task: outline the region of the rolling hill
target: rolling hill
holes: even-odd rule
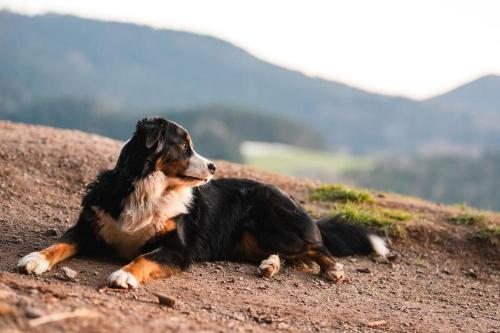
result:
[[[405,98],[369,93],[338,82],[315,78],[268,63],[231,44],[216,38],[172,30],[158,30],[139,25],[98,21],[69,16],[51,14],[30,17],[1,10],[0,18],[0,118],[10,119],[8,115],[42,99],[61,98],[81,98],[93,100],[105,111],[115,111],[136,117],[162,110],[186,109],[209,105],[236,106],[278,115],[312,126],[324,136],[330,148],[359,153],[401,153],[410,154],[421,151],[432,151],[435,147],[480,148],[500,143],[500,130],[491,124],[489,113],[497,111],[496,103],[488,113],[476,108],[472,112],[448,112],[442,109],[449,103],[441,103],[444,97],[422,103]],[[494,89],[485,93],[496,94]]]
[[[268,173],[235,164],[219,161],[217,175],[224,177],[248,177],[274,184],[289,193],[316,217],[356,208],[360,211],[355,220],[373,214],[369,209],[392,215],[390,236],[391,260],[363,257],[337,258],[343,264],[351,282],[335,286],[317,276],[318,268],[306,270],[283,264],[281,271],[273,278],[258,278],[254,264],[222,261],[193,264],[190,269],[166,279],[160,279],[126,292],[105,287],[107,276],[124,264],[115,258],[79,256],[67,260],[40,277],[18,274],[14,268],[21,255],[49,246],[76,221],[80,207],[80,199],[87,183],[93,179],[98,171],[114,165],[122,143],[114,140],[77,131],[10,123],[0,121],[0,252],[0,332],[310,332],[376,332],[385,331],[450,332],[465,331],[492,332],[498,328],[499,286],[500,244],[495,245],[480,237],[489,230],[493,240],[498,240],[500,235],[492,233],[500,227],[500,215],[486,211],[477,225],[452,222],[464,220],[461,209],[387,193],[369,193],[370,202],[363,204],[344,203],[341,197],[325,202],[314,201],[311,194],[321,184]],[[160,305],[154,293],[164,294],[175,299],[175,307]],[[73,281],[60,277],[64,265],[79,273]],[[62,320],[75,311],[84,312],[88,316]],[[477,215],[467,215],[472,222],[478,219]]]
[[[226,159],[238,162],[242,161],[240,150],[240,144],[245,140],[285,143],[295,146],[320,150],[325,148],[325,143],[321,135],[313,129],[288,119],[271,114],[265,114],[239,108],[215,107],[203,107],[201,108],[178,111],[163,111],[159,110],[153,115],[163,117],[175,121],[189,129],[197,145],[199,152],[213,159]],[[78,129],[122,140],[128,139],[135,126],[138,116],[121,112],[106,112],[104,106],[87,99],[67,98],[41,100],[31,103],[16,112],[11,112],[3,115],[8,119],[22,123],[49,125],[61,128]]]
[[[500,76],[496,75],[487,75],[458,87],[444,94],[425,100],[428,104],[442,109],[447,111],[462,112],[475,114],[480,113],[485,113],[500,117]]]

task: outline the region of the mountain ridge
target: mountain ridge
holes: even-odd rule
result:
[[[481,147],[494,143],[500,143],[500,130],[490,127],[491,121],[473,119],[477,115],[465,112],[454,113],[444,112],[441,105],[420,102],[403,97],[373,93],[335,81],[310,76],[269,63],[230,43],[212,36],[202,36],[188,32],[154,28],[121,22],[109,22],[58,14],[27,16],[0,10],[0,44],[7,46],[0,54],[0,116],[9,120],[9,115],[40,99],[68,97],[85,98],[97,101],[103,108],[138,117],[162,110],[182,110],[202,107],[208,105],[232,105],[286,117],[313,127],[324,136],[329,147],[361,154],[394,153],[414,153],[437,144]]]
[[[436,106],[444,110],[452,111],[465,112],[479,108],[481,111],[496,114],[500,117],[500,75],[492,74],[488,74],[479,77],[476,79],[465,83],[454,88],[447,92],[430,98],[425,100],[424,103]]]

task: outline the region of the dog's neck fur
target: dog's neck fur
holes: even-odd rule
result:
[[[98,218],[97,222],[99,226],[99,236],[108,244],[114,247],[118,254],[125,258],[132,258],[138,254],[141,247],[163,229],[168,220],[177,216],[188,213],[190,204],[193,197],[191,188],[187,187],[168,188],[168,178],[160,171],[155,171],[145,177],[134,182],[134,189],[128,196],[123,199],[123,208],[118,218],[114,218],[105,211],[95,206],[93,208]]]
[[[133,233],[147,226],[161,229],[164,223],[169,219],[179,215],[188,213],[189,206],[192,200],[192,189],[188,187],[181,187],[169,189],[168,178],[162,171],[155,171],[144,178],[139,180],[134,183],[134,190],[124,200],[123,205],[123,209],[117,221],[120,227],[124,232]]]

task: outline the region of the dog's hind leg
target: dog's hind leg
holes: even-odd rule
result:
[[[335,283],[341,283],[347,279],[346,275],[343,269],[343,265],[335,261],[329,252],[325,247],[322,246],[317,248],[309,250],[302,256],[306,260],[310,260],[316,262],[320,267],[320,274],[326,279],[331,281]]]

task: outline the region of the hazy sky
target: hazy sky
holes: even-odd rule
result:
[[[226,0],[157,0],[126,1],[121,0],[0,0],[0,7],[28,13],[40,13],[52,11],[102,19],[133,22],[159,27],[173,28],[217,36],[246,49],[262,59],[315,76],[337,80],[372,91],[422,98],[443,92],[467,81],[489,73],[500,74],[500,0],[345,0],[341,1],[327,0],[254,0],[248,1]]]

